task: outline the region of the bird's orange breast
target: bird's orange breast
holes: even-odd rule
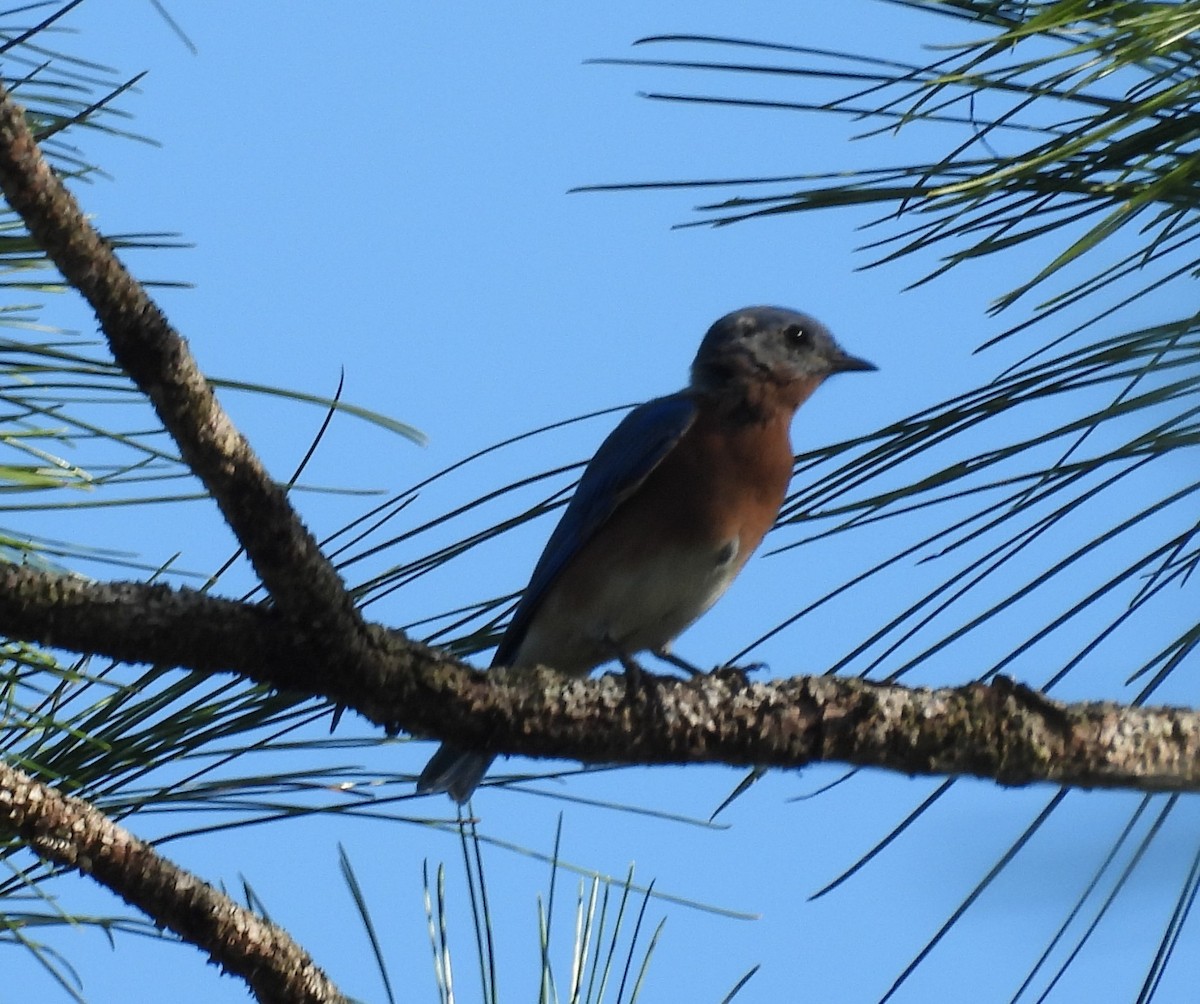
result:
[[[789,434],[791,410],[780,410],[762,421],[732,421],[713,407],[701,407],[692,426],[630,497],[624,500],[560,573],[531,622],[514,662],[519,665],[543,663],[571,672],[584,672],[614,656],[614,644],[626,654],[665,647],[720,597],[772,525],[786,494],[793,464]]]
[[[700,547],[736,539],[738,543],[737,566],[741,567],[772,525],[785,498],[793,463],[789,433],[791,413],[778,412],[764,421],[731,422],[714,408],[702,408],[691,428],[650,475],[630,503],[630,518],[655,525],[654,533],[665,541]],[[617,512],[612,522],[624,514]]]

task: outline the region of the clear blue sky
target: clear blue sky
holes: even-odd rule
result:
[[[487,444],[559,419],[677,390],[704,328],[725,311],[754,302],[790,305],[822,317],[848,349],[878,363],[879,374],[835,380],[804,407],[793,434],[799,450],[865,432],[974,384],[1022,354],[1017,346],[974,357],[970,350],[1001,326],[984,309],[1005,287],[993,264],[902,294],[933,259],[860,272],[863,213],[811,214],[719,229],[672,230],[703,197],[694,192],[567,195],[572,186],[601,182],[810,172],[916,157],[912,138],[848,147],[855,124],[830,118],[646,102],[636,92],[666,87],[804,99],[813,85],[584,64],[588,58],[631,56],[630,42],[662,31],[725,34],[920,60],[919,45],[968,33],[883,3],[500,5],[295,2],[169,6],[199,49],[191,56],[145,0],[92,0],[68,20],[83,33],[66,45],[125,72],[150,71],[139,92],[121,103],[161,148],[99,139],[87,149],[113,176],[77,190],[105,232],[178,230],[195,248],[133,255],[141,278],[193,281],[195,289],[163,292],[160,299],[209,373],[331,394],[344,367],[347,399],[416,425],[430,437],[424,448],[351,420],[338,420],[305,477],[312,484],[400,490]],[[548,853],[561,810],[565,859],[616,876],[636,861],[638,879],[674,895],[760,916],[746,921],[656,902],[649,917],[669,916],[643,999],[717,1001],[750,965],[764,965],[739,1001],[875,999],[1052,793],[966,782],[853,882],[815,903],[805,902],[930,792],[937,782],[870,774],[813,800],[792,801],[841,775],[835,767],[767,777],[710,830],[512,791],[484,791],[475,802],[487,835]],[[467,904],[460,894],[457,842],[446,829],[414,824],[309,820],[172,843],[164,849],[205,878],[239,890],[242,877],[349,994],[381,1001],[373,963],[337,867],[337,842],[344,844],[373,906],[401,1000],[435,1000],[420,890],[422,860],[449,862],[460,1001],[475,993]],[[1031,961],[1137,800],[1132,794],[1079,795],[901,993],[899,1000],[1001,1000],[1015,988],[1009,956]],[[716,664],[877,557],[886,530],[754,559],[729,595],[676,646],[696,663]],[[60,935],[54,943],[80,968],[91,1001],[241,1002],[246,993],[187,948],[125,941],[114,954],[99,937]],[[1149,858],[1122,917],[1100,931],[1064,1000],[1129,999],[1137,960],[1161,930],[1188,856],[1186,810]],[[550,526],[544,519],[370,607],[372,617],[398,624],[522,586]],[[900,596],[931,582],[925,569],[908,565],[887,582],[852,593],[753,652],[777,675],[824,670]],[[529,1001],[537,954],[536,896],[545,892],[546,866],[497,848],[487,862],[501,945],[503,999]],[[612,771],[535,788],[706,818],[741,775],[714,768]],[[207,572],[227,556],[232,540],[206,506],[191,506],[149,526],[115,513],[55,529],[59,537],[96,535],[159,562],[183,548],[185,566]],[[426,493],[389,528],[396,533],[514,477],[587,457],[614,419],[603,417],[478,465]],[[244,395],[226,397],[235,418],[281,477],[300,459],[321,417],[318,411]],[[54,1000],[57,992],[21,951],[6,950],[0,1000]],[[367,507],[366,501],[304,494],[299,504],[318,533],[331,532]],[[417,771],[431,746],[401,743],[344,757],[390,773]],[[964,682],[976,674],[968,647],[931,661],[919,682]],[[1177,961],[1162,999],[1179,1000],[1200,975],[1196,952]],[[112,911],[111,901],[70,881],[60,887],[66,905]],[[449,801],[421,799],[400,808],[416,821],[449,818]],[[46,320],[91,331],[85,311],[52,303]],[[1078,681],[1069,696],[1116,694],[1119,667],[1095,685]],[[1033,682],[1048,675],[1051,651],[1009,670]],[[375,571],[425,552],[431,537],[379,558]],[[178,828],[178,819],[131,820],[144,836]],[[555,934],[565,972],[568,928]],[[559,906],[574,904],[574,881],[566,881]]]

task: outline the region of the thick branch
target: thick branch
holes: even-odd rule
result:
[[[297,623],[305,625],[313,638],[328,639],[331,647],[350,652],[365,643],[363,625],[340,578],[291,507],[283,490],[272,480],[249,445],[220,406],[183,339],[83,215],[77,203],[45,161],[25,123],[23,111],[0,86],[0,186],[9,204],[21,215],[35,241],[93,308],[117,362],[149,398],[163,424],[179,446],[184,460],[211,493],[275,603]]]
[[[204,949],[222,969],[243,978],[260,1002],[331,1004],[347,1000],[285,931],[235,903],[222,893],[177,866],[84,801],[66,796],[0,761],[0,827],[15,833],[42,858],[87,874],[185,940]]]
[[[0,570],[0,632],[29,641],[136,662],[154,662],[206,672],[230,671],[260,683],[331,698],[381,725],[493,752],[569,758],[596,763],[717,763],[787,767],[832,760],[914,774],[969,774],[1014,786],[1041,780],[1080,787],[1122,787],[1140,790],[1200,790],[1200,711],[1128,707],[1106,702],[1062,704],[1008,681],[932,690],[816,675],[751,683],[732,673],[684,681],[649,676],[652,692],[632,703],[620,678],[571,679],[549,671],[484,674],[431,649],[374,626],[378,657],[365,664],[348,657],[333,663],[310,649],[289,623],[271,610],[166,587],[135,584],[95,585],[80,579],[11,566]]]

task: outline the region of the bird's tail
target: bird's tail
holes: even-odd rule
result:
[[[444,743],[438,749],[431,758],[418,779],[416,789],[418,793],[446,793],[460,805],[468,801],[488,769],[494,758],[490,755],[462,750]]]

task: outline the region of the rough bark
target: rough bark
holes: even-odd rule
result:
[[[208,952],[211,960],[227,972],[242,977],[263,1004],[341,1004],[347,1000],[300,946],[281,928],[233,902],[229,897],[159,855],[155,850],[84,801],[62,794],[0,761],[0,822],[44,859],[90,876],[151,917],[156,923]]]
[[[575,680],[547,670],[485,673],[378,625],[371,626],[376,656],[364,663],[347,656],[331,663],[274,610],[165,586],[133,583],[95,584],[82,579],[12,566],[0,570],[0,631],[16,638],[132,662],[150,662],[206,672],[231,672],[261,684],[332,699],[391,731],[434,736],[491,752],[577,759],[593,763],[716,763],[794,768],[821,761],[837,761],[913,774],[969,774],[1012,786],[1041,781],[1081,787],[1123,787],[1146,791],[1200,790],[1200,713],[1187,709],[1129,707],[1107,702],[1062,704],[1005,678],[953,688],[913,688],[826,676],[806,676],[752,682],[737,673],[720,673],[687,680],[645,674],[645,689],[631,699],[623,677]]]
[[[9,205],[21,215],[33,239],[93,308],[116,361],[147,397],[190,468],[212,495],[282,616],[305,636],[308,647],[366,664],[372,655],[369,633],[339,577],[289,503],[284,490],[271,477],[225,413],[183,339],[84,216],[77,203],[43,157],[26,124],[23,111],[0,86],[0,186]],[[101,814],[87,815],[85,804],[62,802],[77,814],[55,822],[44,840],[17,828],[40,855],[81,868],[207,952],[227,970],[241,974],[263,1001],[337,1000],[337,991],[285,935],[243,911],[210,910],[209,890],[168,864],[122,831],[105,831]],[[34,796],[48,806],[50,789],[27,788],[5,767],[3,793],[12,823],[30,818],[23,806]]]
[[[21,215],[33,239],[92,307],[116,361],[149,399],[164,426],[178,444],[184,461],[209,491],[251,561],[260,580],[280,609],[309,633],[314,642],[347,652],[366,644],[364,626],[340,578],[290,504],[282,486],[275,482],[222,408],[187,345],[143,287],[122,264],[107,242],[96,232],[42,154],[25,122],[23,111],[0,86],[0,186],[9,205]]]

